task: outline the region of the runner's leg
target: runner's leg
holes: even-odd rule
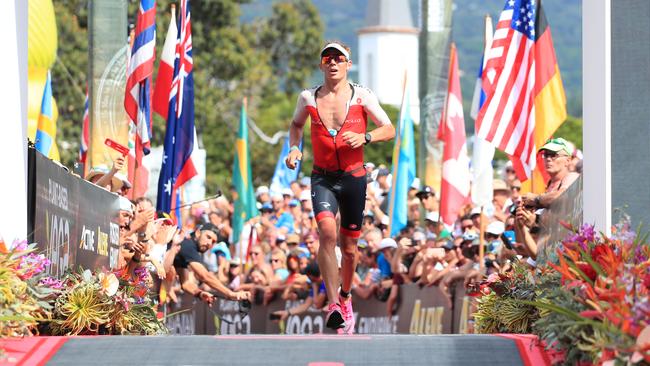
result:
[[[337,239],[337,227],[335,218],[335,214],[338,210],[338,203],[333,188],[334,183],[331,178],[314,174],[312,177],[312,203],[318,226],[320,247],[317,256],[319,268],[326,287],[327,294],[330,305],[338,303],[339,273],[335,250]]]

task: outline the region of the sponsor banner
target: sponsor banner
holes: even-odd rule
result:
[[[33,240],[41,252],[45,254],[52,262],[46,270],[49,275],[59,277],[69,268],[80,267],[90,269],[116,267],[119,250],[119,228],[117,224],[118,206],[117,196],[86,181],[71,174],[67,170],[35,151],[34,169],[30,169],[30,181],[34,186],[33,200],[30,204],[33,208],[32,228]]]
[[[167,306],[167,325],[171,333],[180,335],[199,334],[217,335],[238,334],[314,334],[318,333],[333,334],[333,331],[325,327],[325,312],[320,309],[311,308],[303,314],[290,316],[284,321],[270,321],[270,315],[275,311],[293,308],[303,301],[286,301],[278,298],[266,305],[253,305],[248,314],[240,312],[239,302],[218,299],[211,309],[205,304],[187,294],[180,297],[178,303]],[[361,334],[448,334],[452,332],[452,311],[450,299],[436,287],[420,288],[415,285],[401,285],[399,289],[398,302],[392,316],[388,316],[386,302],[379,301],[374,297],[363,300],[354,295],[353,300],[356,324],[354,333]]]

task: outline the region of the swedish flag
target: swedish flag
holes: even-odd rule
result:
[[[48,72],[41,105],[41,111],[38,120],[35,141],[36,149],[44,155],[52,159],[58,160],[58,151],[55,140],[56,134],[56,122],[54,118],[53,105],[52,99],[51,74],[49,70]]]

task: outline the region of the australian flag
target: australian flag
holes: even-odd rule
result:
[[[171,212],[178,204],[172,206],[172,202],[177,201],[177,189],[190,179],[197,174],[191,156],[194,145],[195,128],[194,123],[194,104],[192,44],[189,0],[180,0],[180,13],[173,79],[170,93],[169,108],[162,163],[158,185],[157,209],[166,212]]]

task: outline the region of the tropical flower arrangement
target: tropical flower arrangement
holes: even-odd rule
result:
[[[35,254],[35,245],[29,245],[25,242],[15,241],[8,247],[0,239],[0,337],[17,337],[38,334],[38,326],[39,322],[49,321],[51,306],[47,300],[50,290],[38,284],[42,279],[41,274],[50,262],[44,255]]]
[[[13,243],[8,249],[0,241],[0,337],[11,337],[41,334],[61,335],[126,334],[140,334],[147,335],[164,334],[168,332],[162,321],[157,318],[153,303],[148,294],[148,274],[146,268],[136,268],[132,273],[124,269],[117,272],[81,270],[77,273],[68,272],[61,280],[45,276],[44,271],[50,263],[46,257],[35,253],[35,244],[29,245],[25,242]]]
[[[101,271],[94,273],[88,270],[78,273],[69,273],[62,281],[62,287],[53,304],[52,319],[48,324],[50,331],[53,335],[104,334],[130,334],[147,335],[166,334],[167,330],[163,323],[157,318],[152,301],[147,295],[148,290],[147,281],[148,276],[146,268],[137,268],[133,277],[125,270],[114,272]]]
[[[637,364],[650,364],[650,247],[646,244],[647,236],[639,237],[630,227],[628,219],[613,227],[611,237],[596,233],[591,224],[576,228],[564,224],[572,231],[557,250],[558,262],[538,267],[535,271],[517,266],[511,273],[492,276],[474,288],[473,292],[478,298],[478,310],[474,316],[478,331],[485,333],[503,332],[512,333],[536,333],[549,349],[563,353],[563,363],[567,365],[584,364],[620,365]]]

